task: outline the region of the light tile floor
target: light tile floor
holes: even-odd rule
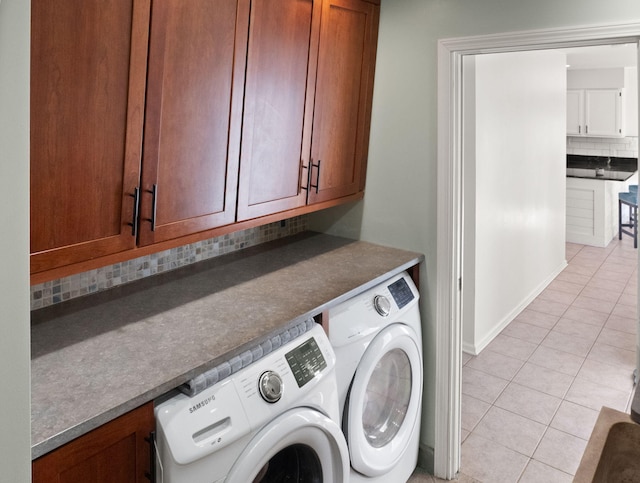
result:
[[[628,236],[621,241],[614,239],[606,249],[567,243],[566,249],[568,266],[549,286],[476,357],[463,354],[462,392],[462,464],[458,481],[489,483],[571,482],[602,405],[628,412],[633,391],[637,318],[637,252]],[[429,483],[442,481],[417,470],[410,483]]]

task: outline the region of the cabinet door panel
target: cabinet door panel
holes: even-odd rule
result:
[[[247,21],[246,14],[238,6],[238,0],[164,0],[153,4],[149,60],[147,108],[143,170],[142,217],[140,240],[142,245],[165,240],[234,222],[237,184],[238,150]],[[156,210],[152,206],[152,188],[155,183],[157,187]],[[152,232],[149,221],[154,210],[156,214],[156,229]]]
[[[252,5],[248,48],[238,203],[238,220],[243,220],[301,206],[306,203],[306,193],[300,189],[303,125],[307,95],[313,98],[314,83],[310,82],[307,91],[307,78],[309,63],[309,49],[312,33],[313,0],[263,0]],[[318,11],[315,15],[319,17],[319,2],[315,2]]]
[[[139,181],[145,84],[149,5],[147,0],[114,0],[101,2],[32,0],[31,99],[31,235],[32,273],[135,247],[135,238],[129,225],[133,212],[133,192]]]
[[[584,106],[583,90],[567,90],[567,120],[566,118],[567,125],[567,135],[579,135],[583,134]]]
[[[590,136],[597,136],[618,137],[622,136],[621,123],[621,91],[616,89],[585,90],[585,115],[586,133]]]
[[[33,461],[32,468],[33,483],[74,483],[81,482],[104,483],[141,483],[149,481],[145,474],[150,472],[150,444],[145,440],[154,429],[155,423],[152,403],[148,403],[100,427]]]
[[[356,193],[361,189],[363,172],[366,161],[377,35],[378,7],[370,3],[357,0],[328,0],[323,4],[318,59],[316,95],[313,126],[311,160],[315,164],[320,163],[320,169],[312,167],[311,179],[313,184],[319,184],[318,190],[310,189],[309,202],[320,202]]]

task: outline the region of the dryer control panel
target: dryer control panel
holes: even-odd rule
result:
[[[397,322],[409,323],[420,320],[418,302],[420,296],[416,286],[407,273],[403,272],[367,290],[336,306],[329,309],[326,325],[330,341],[334,348],[338,348],[378,332],[388,325]]]
[[[415,296],[413,292],[409,286],[405,278],[401,278],[387,286],[389,291],[396,303],[399,309],[401,309],[413,300],[414,300]]]

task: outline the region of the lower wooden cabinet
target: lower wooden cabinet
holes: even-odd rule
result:
[[[32,468],[32,483],[149,483],[151,476],[151,449],[149,437],[155,426],[153,403],[148,403],[88,433],[33,461]]]

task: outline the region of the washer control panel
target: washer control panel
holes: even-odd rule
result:
[[[323,370],[327,367],[327,363],[315,339],[311,338],[305,342],[285,354],[286,359],[297,383],[298,387],[302,387],[316,376],[315,375]]]
[[[262,358],[192,397],[179,393],[157,403],[155,409],[160,450],[166,458],[170,458],[180,465],[187,465],[223,448],[258,430],[289,408],[304,406],[322,408],[338,419],[338,399],[335,379],[327,376],[333,373],[335,366],[335,354],[321,325],[314,324],[311,328],[294,339],[286,341]],[[207,481],[222,481],[227,472]]]

